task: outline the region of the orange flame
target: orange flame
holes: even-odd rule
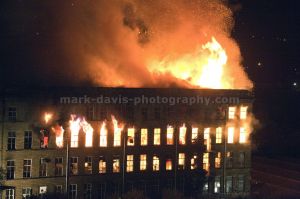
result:
[[[183,123],[183,124],[179,129],[179,144],[183,144],[182,145],[186,144],[186,133],[187,129],[185,125],[185,123]]]
[[[103,121],[100,129],[100,146],[105,147],[107,146],[107,135],[108,131],[106,125],[106,121]]]
[[[93,143],[93,133],[94,129],[92,128],[91,124],[86,121],[85,118],[83,118],[80,123],[81,126],[83,130],[86,135],[85,138],[86,138],[85,141],[85,146],[88,147],[92,147]]]
[[[63,142],[64,130],[62,126],[56,125],[53,127],[52,126],[52,131],[55,133],[56,137],[56,143],[57,147],[61,148],[62,146],[63,148]]]
[[[78,147],[78,139],[80,128],[81,128],[80,123],[80,118],[77,118],[76,120],[76,115],[71,115],[71,120],[69,121],[71,134],[71,147]]]
[[[118,121],[116,119],[112,114],[111,116],[113,124],[114,132],[114,146],[120,146],[121,144],[121,133],[124,127],[124,125],[122,124],[118,124]]]
[[[46,124],[52,119],[53,115],[52,113],[47,113],[47,111],[44,115],[44,120]]]
[[[234,88],[234,86],[230,79],[224,75],[224,69],[227,63],[227,56],[226,52],[214,37],[212,37],[210,42],[208,42],[200,47],[196,49],[195,53],[186,54],[180,57],[175,60],[168,60],[168,57],[162,61],[152,61],[148,67],[151,72],[155,74],[163,74],[161,75],[170,74],[179,79],[186,81],[190,85],[197,86],[204,88],[221,89],[225,89]]]

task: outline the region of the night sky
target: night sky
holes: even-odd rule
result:
[[[300,84],[300,2],[296,0],[278,1],[272,0],[247,0],[243,1],[231,0],[230,5],[235,10],[235,26],[233,32],[233,36],[237,41],[241,49],[245,69],[255,86],[254,90],[256,98],[254,112],[261,124],[254,134],[253,138],[258,145],[257,149],[258,153],[273,154],[282,154],[292,156],[300,156],[294,150],[300,143],[300,102],[299,92]],[[1,53],[1,87],[32,85],[38,85],[51,86],[50,78],[55,79],[55,84],[63,84],[66,71],[59,70],[61,64],[68,64],[68,60],[64,60],[59,52],[57,42],[61,35],[56,31],[57,27],[62,26],[64,16],[48,11],[47,6],[53,11],[58,4],[67,4],[71,7],[77,1],[47,1],[17,0],[3,1],[0,8],[1,16],[1,33],[0,37]],[[41,70],[39,65],[43,64],[47,65],[47,59],[49,55],[57,58],[52,64],[46,67],[49,71],[58,71],[54,76],[48,76],[45,68]],[[89,81],[80,84],[89,85]],[[70,85],[77,83],[68,81]]]

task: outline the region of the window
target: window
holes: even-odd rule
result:
[[[69,187],[69,198],[72,199],[77,199],[77,184],[70,184]]]
[[[196,143],[198,138],[198,128],[193,127],[192,129],[192,133],[191,140],[192,138],[191,142],[193,143]]]
[[[239,143],[246,143],[246,129],[243,127],[241,127],[240,130]]]
[[[210,128],[204,128],[204,146],[205,144],[208,152],[211,148],[210,139]]]
[[[41,129],[40,132],[40,148],[48,148],[49,135],[49,131],[46,129]]]
[[[106,162],[104,157],[102,156],[100,156],[99,163],[99,173],[106,173]]]
[[[8,110],[8,120],[11,121],[16,121],[17,117],[17,111],[16,107],[9,107]]]
[[[244,192],[245,180],[243,175],[239,175],[237,181],[237,191],[240,192]]]
[[[70,160],[70,174],[73,175],[77,175],[78,173],[78,157],[71,157]]]
[[[39,194],[42,195],[47,193],[47,186],[40,186],[39,189]],[[41,198],[43,198],[42,196]]]
[[[191,170],[193,170],[197,168],[197,155],[193,155],[193,157],[191,159]]]
[[[24,149],[31,149],[32,145],[32,132],[30,131],[25,131],[24,134]]]
[[[113,159],[113,173],[117,173],[120,172],[120,161],[119,156],[115,156]]]
[[[159,128],[155,128],[154,131],[154,145],[160,145],[160,135],[161,129]]]
[[[30,159],[24,159],[23,162],[23,178],[30,178],[31,176],[31,170],[32,160]]]
[[[47,175],[47,163],[45,158],[41,158],[40,160],[39,171],[39,176],[42,177],[46,177]]]
[[[128,128],[127,137],[127,146],[134,146],[135,129],[133,128]]]
[[[204,170],[209,171],[209,153],[203,153],[203,168]]]
[[[92,174],[92,157],[91,156],[87,156],[86,158],[85,156],[84,170],[85,174]]]
[[[146,108],[142,108],[141,112],[142,110],[142,121],[147,121],[148,119],[148,109]]]
[[[26,188],[22,188],[22,198],[25,199],[29,199],[31,197],[32,193],[32,188],[30,187],[24,187]]]
[[[16,132],[11,132],[13,131],[9,132],[8,133],[8,139],[7,146],[7,150],[15,150],[16,148],[15,149],[16,139]]]
[[[168,158],[166,161],[166,170],[168,171],[172,170],[172,159]]]
[[[126,172],[132,172],[133,170],[133,160],[134,156],[132,155],[127,155],[126,170]]]
[[[203,193],[207,193],[208,191],[208,182],[205,182],[203,186]]]
[[[239,167],[245,167],[245,152],[239,152],[239,160],[238,158]]]
[[[227,152],[226,159],[226,164],[227,168],[232,168],[233,166],[233,152]]]
[[[217,152],[215,159],[215,168],[221,168],[221,152]]]
[[[14,199],[15,197],[15,190],[13,189],[8,189],[7,188],[6,193],[5,199]]]
[[[233,186],[232,176],[226,176],[226,193],[231,193],[232,191],[232,184]]]
[[[228,119],[235,119],[235,115],[236,107],[229,107],[228,112]]]
[[[228,136],[227,140],[228,138],[227,142],[230,144],[232,144],[234,141],[234,127],[229,127],[228,130]]]
[[[153,171],[159,171],[159,160],[158,156],[153,156]]]
[[[87,199],[92,199],[92,184],[88,183],[89,184],[84,184],[84,197],[82,198]]]
[[[159,121],[161,118],[161,112],[160,108],[155,108],[154,111],[154,116],[155,120]]]
[[[243,120],[247,118],[247,111],[248,107],[247,106],[243,106],[241,107],[240,108],[240,119],[244,119]]]
[[[217,128],[216,129],[216,144],[221,144],[222,142],[222,129],[223,128],[219,127]]]
[[[179,153],[178,156],[178,165],[179,169],[182,169],[183,170],[185,166],[185,154],[183,153]]]
[[[56,157],[55,160],[55,176],[62,176],[63,174],[63,158],[61,157]]]
[[[122,128],[119,128],[117,125],[119,124],[114,124],[114,146],[116,147],[121,146],[121,134]]]
[[[63,192],[63,188],[62,185],[56,185],[55,188],[55,193],[60,194],[64,193]]]
[[[106,122],[103,122],[101,126],[100,133],[100,147],[107,147],[107,136],[108,132],[106,126]]]
[[[97,193],[98,191],[98,199],[104,199],[108,198],[106,196],[106,183],[100,183],[100,187],[99,185],[98,189]],[[113,191],[115,194],[118,193],[120,192],[117,190],[119,187],[116,188],[116,186],[113,186],[113,190],[115,191]]]
[[[141,146],[146,146],[148,143],[148,130],[146,128],[142,128],[141,131]]]
[[[172,126],[168,126],[167,129],[167,145],[173,145],[174,143],[174,130]]]
[[[185,145],[186,143],[186,131],[187,129],[185,125],[183,125],[183,126],[179,128],[179,144],[181,145]]]
[[[141,156],[140,154],[140,170],[142,171],[146,170],[147,166],[147,158],[146,154],[142,154]]]
[[[84,119],[81,123],[83,132],[85,133],[85,147],[92,147],[93,145],[93,131],[94,131],[91,125],[85,120]]]
[[[6,174],[6,178],[7,180],[12,179],[16,178],[15,177],[15,161],[13,160],[7,160]]]
[[[214,185],[214,193],[220,193],[221,185],[221,177],[219,176],[215,176]]]
[[[71,142],[70,145],[71,148],[77,148],[78,146],[79,133],[80,129],[80,122],[78,119],[75,121],[70,122],[71,137],[70,142]]]
[[[87,115],[89,120],[94,120],[95,118],[95,107],[93,106],[89,106],[87,111]]]

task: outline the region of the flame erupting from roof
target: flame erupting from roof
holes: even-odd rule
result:
[[[225,51],[217,40],[213,36],[211,41],[202,46],[197,48],[194,53],[185,54],[173,61],[166,59],[162,61],[153,61],[149,67],[150,71],[153,73],[159,73],[164,74],[169,73],[176,78],[181,79],[187,82],[188,84],[205,88],[219,89],[224,88],[232,88],[233,86],[225,76],[224,72],[227,62],[227,55]],[[205,56],[202,55],[205,54]]]

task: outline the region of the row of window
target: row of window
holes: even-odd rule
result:
[[[236,176],[226,176],[225,179],[225,192],[228,193],[243,193],[245,190],[245,176],[243,175],[238,175]],[[215,176],[213,180],[213,186],[212,188],[214,193],[221,193],[222,191],[221,185],[223,184],[223,177],[219,176]],[[86,183],[83,187],[83,199],[91,199],[93,195],[93,185],[90,183]],[[77,199],[78,197],[78,193],[79,189],[77,184],[70,184],[69,187],[69,198],[72,199]],[[22,198],[25,199],[30,198],[31,195],[32,197],[32,188],[30,187],[23,187],[22,190]],[[5,198],[8,199],[15,199],[15,189],[7,189]],[[101,184],[100,189],[98,188],[100,198],[104,198],[105,196],[105,192],[106,187],[105,184]],[[39,195],[41,195],[47,193],[47,186],[40,186],[39,189]],[[61,185],[55,185],[55,193],[63,193],[63,186]],[[203,188],[204,194],[206,191],[207,193],[210,188],[208,183],[205,183]]]
[[[17,108],[15,107],[8,107],[8,120],[11,121],[16,121],[17,117]],[[228,119],[235,119],[236,117],[238,108],[234,106],[228,108]],[[247,118],[247,111],[248,107],[246,106],[241,106],[239,109],[239,116],[242,120]],[[155,108],[154,111],[154,117],[156,120],[160,120],[161,119],[160,114],[161,109],[159,108]],[[89,107],[88,112],[88,117],[94,119],[95,117],[95,111],[94,107]],[[146,108],[142,108],[141,113],[142,111],[142,119],[145,120],[143,121],[148,120],[148,111]],[[105,109],[102,110],[100,115],[101,115],[102,120],[104,117],[105,119],[107,114]]]
[[[12,131],[9,131],[7,141],[7,150],[16,150],[16,132]],[[174,129],[172,126],[168,126],[166,131],[166,145],[173,145],[175,142],[174,133]],[[136,142],[136,134],[134,128],[128,128],[127,135],[127,146],[134,146]],[[148,144],[149,133],[147,128],[140,128],[140,146],[147,146]],[[45,130],[40,130],[40,148],[47,148],[49,140],[49,133]],[[187,128],[185,126],[179,128],[178,145],[186,145]],[[24,149],[32,149],[32,131],[24,131]],[[100,133],[99,147],[108,147],[108,131],[103,129]],[[154,128],[153,137],[153,145],[157,145],[157,146],[161,144],[161,128]],[[222,144],[223,134],[223,127],[219,127],[215,129],[215,144]],[[228,127],[227,136],[227,143],[231,144],[235,142],[235,127]],[[239,132],[239,143],[246,143],[247,139],[247,133],[245,127],[240,127]],[[75,148],[79,146],[79,131],[76,133],[72,132],[71,137],[71,147]],[[121,145],[121,131],[114,131],[113,146],[117,147]],[[204,144],[210,145],[211,141],[211,128],[204,128]],[[191,131],[191,143],[194,144],[196,143],[198,139],[199,129],[194,126]],[[63,138],[60,136],[56,136],[56,143],[60,148],[63,144]],[[93,134],[86,134],[86,140],[92,140]],[[92,146],[92,141],[88,142],[88,146]]]
[[[145,171],[151,168],[148,167],[149,162],[147,159],[150,155],[143,154],[139,155],[138,158],[139,164],[138,168],[134,166],[135,159],[134,155],[128,154],[130,155],[126,155],[126,172],[133,172],[134,170]],[[169,156],[165,156],[164,160],[164,166],[166,171],[170,171],[174,169],[174,165],[177,163],[178,169],[186,169],[186,153],[179,153],[176,162]],[[23,159],[23,178],[28,178],[32,177],[32,159]],[[79,174],[79,157],[71,157],[69,167],[70,174],[75,175]],[[41,158],[39,164],[39,177],[44,177],[48,176],[47,171],[48,163],[50,160],[46,158]],[[119,155],[115,155],[112,159],[110,170],[114,173],[119,173],[121,170],[121,160]],[[7,179],[15,179],[15,169],[16,165],[14,160],[7,160],[7,165],[6,169],[7,173]],[[84,174],[93,174],[93,156],[86,156],[84,162]],[[109,172],[107,166],[108,166],[106,158],[104,156],[100,156],[98,160],[98,173],[102,174]],[[55,160],[55,169],[54,176],[63,176],[63,158],[58,156]],[[160,166],[160,162],[163,160],[157,155],[151,156],[152,166],[152,171],[159,171],[161,167]],[[189,169],[193,170],[197,168],[200,164],[201,161],[196,153],[190,159]],[[226,152],[226,168],[232,168],[234,164],[234,159],[233,152]],[[204,153],[202,159],[202,168],[209,171],[210,166],[209,153]],[[238,154],[236,166],[240,168],[245,166],[245,152],[239,152]],[[214,158],[214,167],[218,169],[222,167],[222,156],[221,152],[217,152]]]

